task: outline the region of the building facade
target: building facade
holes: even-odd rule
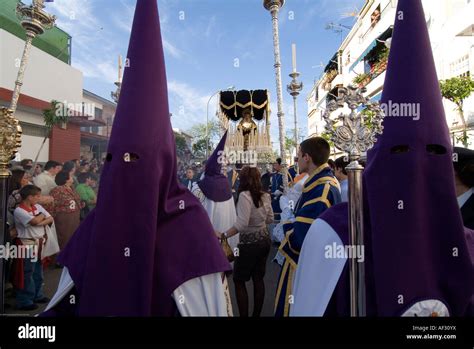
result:
[[[20,161],[25,158],[36,159],[41,163],[51,160],[63,162],[85,155],[95,154],[99,156],[104,152],[115,112],[116,104],[83,89],[83,75],[81,71],[71,66],[71,50],[72,40],[71,36],[55,26],[34,39],[15,116],[20,122],[22,129],[22,144],[15,160]],[[25,32],[18,19],[15,10],[18,0],[1,0],[0,8],[0,105],[9,107],[25,43]],[[58,112],[68,112],[68,122],[54,127],[50,130],[46,127],[43,114],[45,109],[51,109],[53,101],[58,101],[62,107]]]
[[[117,105],[113,102],[107,99],[101,97],[89,91],[85,90],[83,92],[83,100],[84,114],[87,109],[88,123],[83,125],[80,130],[80,155],[85,159],[90,160],[94,159],[101,160],[105,157],[110,136]]]
[[[339,48],[331,58],[319,80],[315,84],[307,97],[308,113],[308,136],[323,135],[325,123],[322,117],[327,102],[337,96],[338,87],[354,84],[367,89],[366,95],[373,101],[379,100],[383,89],[389,49],[396,14],[397,0],[367,0],[364,6],[359,13],[356,22]],[[444,80],[454,77],[471,76],[474,69],[474,0],[440,0],[436,1],[424,0],[423,3],[439,80]],[[453,143],[460,144],[456,137],[462,128],[461,119],[455,108],[454,104],[444,99],[447,122],[453,134]],[[469,130],[474,130],[474,96],[470,96],[464,103],[464,113]],[[470,142],[474,142],[474,131],[469,131]]]
[[[17,155],[17,160],[24,158],[35,159],[38,155],[38,161],[44,162],[56,155],[52,147],[54,141],[54,133],[50,136],[43,119],[43,110],[49,108],[52,100],[74,102],[80,102],[82,98],[82,91],[83,77],[81,72],[70,65],[70,49],[71,37],[66,33],[58,28],[54,27],[35,39],[31,50],[20,97],[15,117],[19,119],[23,130],[22,145]],[[7,107],[10,103],[20,62],[24,47],[25,33],[16,15],[15,10],[18,1],[12,0],[5,0],[0,3],[0,104]],[[72,122],[67,132],[77,133],[78,126]],[[55,144],[60,145],[58,137]]]

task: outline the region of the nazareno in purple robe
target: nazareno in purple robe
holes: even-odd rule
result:
[[[419,301],[436,300],[445,305],[451,316],[463,316],[469,314],[470,300],[474,290],[474,271],[467,247],[464,229],[455,194],[452,159],[452,149],[421,0],[399,0],[388,66],[381,103],[391,104],[408,103],[420,108],[420,115],[390,115],[390,109],[383,123],[384,132],[368,155],[367,167],[364,173],[364,203],[367,316],[400,316]],[[349,283],[348,264],[347,262],[325,314],[349,316]],[[328,223],[339,235],[344,244],[348,244],[347,203],[338,205],[326,211],[320,218]]]
[[[209,158],[206,164],[204,178],[197,183],[203,194],[210,200],[217,202],[224,202],[232,198],[232,191],[228,179],[222,172],[222,162],[224,159],[224,150],[228,132],[226,131],[213,153]]]
[[[197,277],[230,270],[230,266],[214,234],[213,228],[204,209],[194,195],[178,183],[177,176],[175,142],[169,116],[167,85],[158,11],[156,0],[138,0],[131,35],[122,89],[108,149],[108,153],[100,184],[97,206],[84,221],[57,260],[67,267],[75,285],[76,305],[60,304],[50,311],[49,315],[71,314],[81,316],[172,316],[177,312],[171,293],[184,282]]]

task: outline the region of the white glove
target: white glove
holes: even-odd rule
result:
[[[274,193],[275,196],[281,196],[283,194],[280,190],[276,190]]]

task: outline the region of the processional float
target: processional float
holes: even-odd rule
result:
[[[242,155],[243,159],[247,156],[251,156],[256,158],[259,164],[265,164],[274,161],[273,156],[272,145],[270,137],[270,113],[269,92],[266,90],[242,90],[238,91],[220,91],[218,114],[220,125],[222,130],[228,130],[226,146],[227,152],[233,154]],[[241,163],[245,164],[245,161],[236,161]]]

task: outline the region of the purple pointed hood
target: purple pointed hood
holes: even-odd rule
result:
[[[435,300],[444,304],[452,317],[465,315],[474,289],[474,272],[468,251],[461,217],[455,193],[452,159],[452,149],[421,0],[399,0],[390,54],[381,103],[387,105],[387,115],[383,123],[385,130],[369,153],[364,179],[365,256],[367,293],[367,316],[398,316],[403,314],[415,304],[425,300]],[[348,244],[347,221],[347,204],[341,204],[325,212],[321,217],[340,233],[343,242]],[[345,272],[341,277],[328,312],[335,309],[344,309],[347,316],[349,296],[348,290],[349,278],[347,264]],[[397,116],[394,108],[401,107],[403,102],[406,109]]]
[[[385,131],[369,154],[364,177],[367,207],[370,213],[371,249],[377,316],[392,316],[401,314],[414,303],[427,299],[437,299],[447,306],[451,315],[463,315],[473,291],[473,271],[466,244],[463,225],[455,193],[452,160],[452,149],[427,28],[421,0],[399,0],[389,60],[381,103],[387,105],[387,115],[383,123]],[[390,108],[395,106],[412,108],[412,113],[402,112],[397,116],[396,110]]]
[[[179,184],[177,179],[175,143],[169,115],[166,75],[157,4],[155,0],[138,0],[132,29],[122,90],[109,144],[107,160],[101,177],[97,207],[82,224],[60,256],[59,261],[68,268],[79,295],[77,314],[83,316],[172,316],[176,308],[171,296],[175,289],[190,279],[231,269],[216,238],[207,214],[196,198],[185,188]]]
[[[226,131],[213,153],[206,163],[204,178],[198,182],[198,185],[205,196],[209,199],[216,202],[223,202],[232,198],[232,192],[227,177],[222,172],[222,162],[224,150],[228,132]]]

